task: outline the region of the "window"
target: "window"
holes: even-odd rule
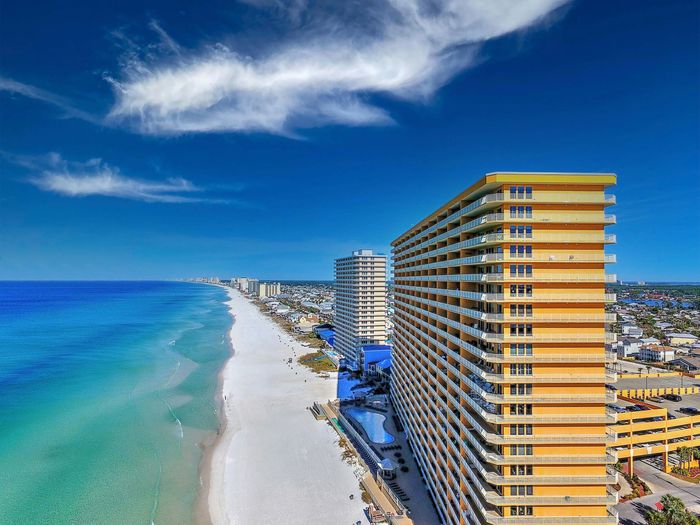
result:
[[[510,199],[532,199],[533,197],[532,186],[512,186],[509,188],[510,192]]]
[[[510,375],[518,375],[520,376],[525,375],[532,375],[532,364],[517,363],[519,364],[510,364]]]
[[[510,324],[510,336],[517,336],[521,337],[526,336],[532,336],[532,324]]]
[[[512,284],[514,285],[510,285],[510,293],[512,296],[523,297],[531,297],[533,289],[532,285],[526,285],[522,284],[516,285]]]
[[[510,487],[511,489],[511,496],[520,496],[533,495],[533,487],[525,485],[515,485]]]
[[[511,506],[510,509],[510,516],[533,516],[533,510],[532,506]]]
[[[510,404],[510,415],[514,415],[518,416],[525,415],[532,415],[532,404]]]
[[[531,456],[533,453],[532,445],[519,444],[517,445],[510,445],[510,451],[511,455],[516,456],[522,456],[526,455]]]
[[[524,436],[525,435],[533,435],[532,424],[511,424],[510,427],[510,435]]]
[[[510,355],[515,356],[529,356],[533,355],[532,348],[532,344],[525,344],[520,343],[516,344],[510,344]]]
[[[532,465],[510,465],[510,472],[511,476],[529,476],[533,475],[533,469]]]
[[[532,384],[510,384],[510,394],[513,396],[532,395]]]

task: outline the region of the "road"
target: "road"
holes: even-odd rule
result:
[[[663,494],[671,494],[681,499],[689,510],[700,514],[700,485],[682,481],[662,472],[653,466],[638,460],[635,464],[635,473],[650,486],[654,494],[622,503],[616,506],[619,513],[619,525],[630,525],[645,524],[644,514],[657,503]]]

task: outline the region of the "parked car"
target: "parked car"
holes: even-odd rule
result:
[[[663,401],[658,397],[653,396],[655,397],[650,397],[649,396],[648,401],[658,403]]]
[[[674,402],[678,402],[682,401],[682,397],[680,395],[674,394],[668,394],[664,395],[665,400],[666,399]]]
[[[646,410],[650,410],[651,408],[645,405],[643,405],[639,404],[634,406],[638,407],[638,410],[642,411]]]
[[[685,414],[691,415],[695,415],[700,414],[700,410],[694,407],[683,407],[678,410],[678,411]]]

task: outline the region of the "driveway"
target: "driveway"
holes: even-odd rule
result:
[[[638,459],[635,463],[635,473],[650,486],[654,494],[616,505],[619,515],[619,525],[634,525],[645,524],[644,514],[656,504],[664,494],[671,494],[679,498],[683,501],[688,509],[700,514],[700,485],[687,482],[675,478]]]

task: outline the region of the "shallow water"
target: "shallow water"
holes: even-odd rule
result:
[[[224,289],[196,284],[163,282],[62,282],[22,283],[0,282],[0,492],[0,523],[65,524],[192,524],[193,509],[199,487],[200,442],[218,429],[215,399],[218,372],[230,353],[226,335],[231,323]]]

